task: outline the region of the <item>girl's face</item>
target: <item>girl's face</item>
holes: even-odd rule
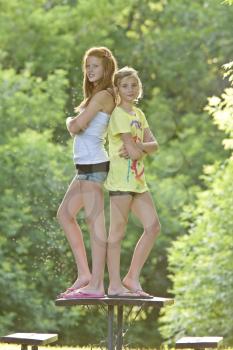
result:
[[[87,56],[86,64],[85,69],[86,67],[86,74],[89,81],[95,84],[96,83],[103,78],[104,72],[104,68],[102,63],[102,59],[94,56],[89,56],[88,58]]]
[[[121,102],[128,102],[132,103],[138,98],[140,90],[138,81],[135,77],[131,76],[128,77],[124,77],[120,82],[118,88],[118,92],[121,99]]]

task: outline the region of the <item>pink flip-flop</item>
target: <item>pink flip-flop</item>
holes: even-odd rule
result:
[[[105,295],[104,294],[90,293],[86,293],[79,290],[76,292],[72,292],[67,294],[62,297],[65,299],[96,299],[100,299],[105,297]]]
[[[66,289],[67,290],[63,292],[59,294],[58,294],[57,298],[62,298],[69,293],[76,291],[74,290],[79,290],[79,289],[87,286],[88,284],[89,283],[84,283],[84,284],[79,287],[80,288],[70,287]]]
[[[76,288],[69,287],[71,288],[67,288],[67,290],[63,292],[62,292],[56,297],[58,298],[62,298],[69,293],[70,293],[76,290]]]

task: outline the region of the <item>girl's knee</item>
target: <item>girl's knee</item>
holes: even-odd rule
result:
[[[86,216],[85,220],[87,225],[92,233],[93,230],[94,232],[95,230],[96,223],[96,219],[95,217],[90,215],[91,216]]]
[[[125,230],[127,223],[127,221],[123,220],[119,221],[110,223],[110,232],[119,233],[124,235]]]
[[[94,243],[95,242],[96,245],[103,248],[106,248],[107,244],[107,238],[105,234],[102,234],[94,232],[92,235],[92,239]]]
[[[110,229],[109,235],[107,241],[108,247],[112,247],[121,243],[121,242],[124,237],[125,233],[124,229],[122,230],[117,230],[111,231]]]
[[[61,206],[58,208],[57,215],[57,219],[60,224],[61,224],[66,221],[70,221],[70,222],[75,220],[75,217],[69,213],[66,207]]]
[[[145,233],[148,234],[149,234],[155,238],[160,233],[161,229],[161,225],[159,221],[158,220],[156,221],[149,226],[148,225],[145,229]]]

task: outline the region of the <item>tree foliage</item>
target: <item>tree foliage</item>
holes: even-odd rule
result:
[[[175,295],[176,305],[172,308],[167,308],[162,319],[163,323],[162,332],[166,338],[176,337],[187,334],[194,335],[220,335],[225,337],[229,344],[233,341],[232,315],[233,311],[232,305],[233,295],[233,245],[232,236],[233,220],[232,213],[233,199],[232,195],[233,187],[233,160],[232,156],[221,162],[217,162],[211,166],[206,166],[202,178],[205,182],[207,189],[199,192],[194,205],[187,207],[183,214],[184,223],[189,229],[189,233],[181,237],[170,247],[169,264],[169,269],[173,283],[172,291]],[[233,149],[233,89],[230,87],[225,89],[220,98],[215,96],[209,99],[209,103],[206,108],[213,117],[215,123],[221,129],[225,131],[229,138],[223,141],[225,147]],[[233,78],[232,69],[228,69],[229,74],[231,82]],[[232,63],[224,67],[232,68]]]
[[[11,138],[15,137],[26,129],[28,128],[42,132],[47,129],[55,130],[62,121],[63,119],[66,96],[66,90],[68,83],[63,70],[57,70],[52,74],[48,75],[47,79],[44,79],[31,75],[30,71],[26,69],[18,75],[13,68],[0,70],[0,97],[1,111],[0,115],[1,131],[1,138],[0,143],[6,143]]]

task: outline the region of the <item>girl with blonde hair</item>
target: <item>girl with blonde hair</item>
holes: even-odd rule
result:
[[[141,270],[153,246],[154,241],[160,230],[160,223],[150,194],[146,182],[143,161],[144,157],[158,149],[158,144],[150,129],[147,121],[142,111],[134,105],[142,95],[142,85],[137,73],[133,68],[128,67],[124,67],[115,74],[114,81],[118,102],[112,114],[108,130],[110,164],[110,168],[105,186],[109,190],[110,198],[110,227],[108,239],[107,260],[110,281],[108,291],[109,296],[124,298],[150,298],[151,296],[142,289],[139,279]],[[135,248],[129,270],[122,281],[120,275],[120,257],[121,241],[123,238],[130,210],[138,218],[142,225],[144,230]]]

